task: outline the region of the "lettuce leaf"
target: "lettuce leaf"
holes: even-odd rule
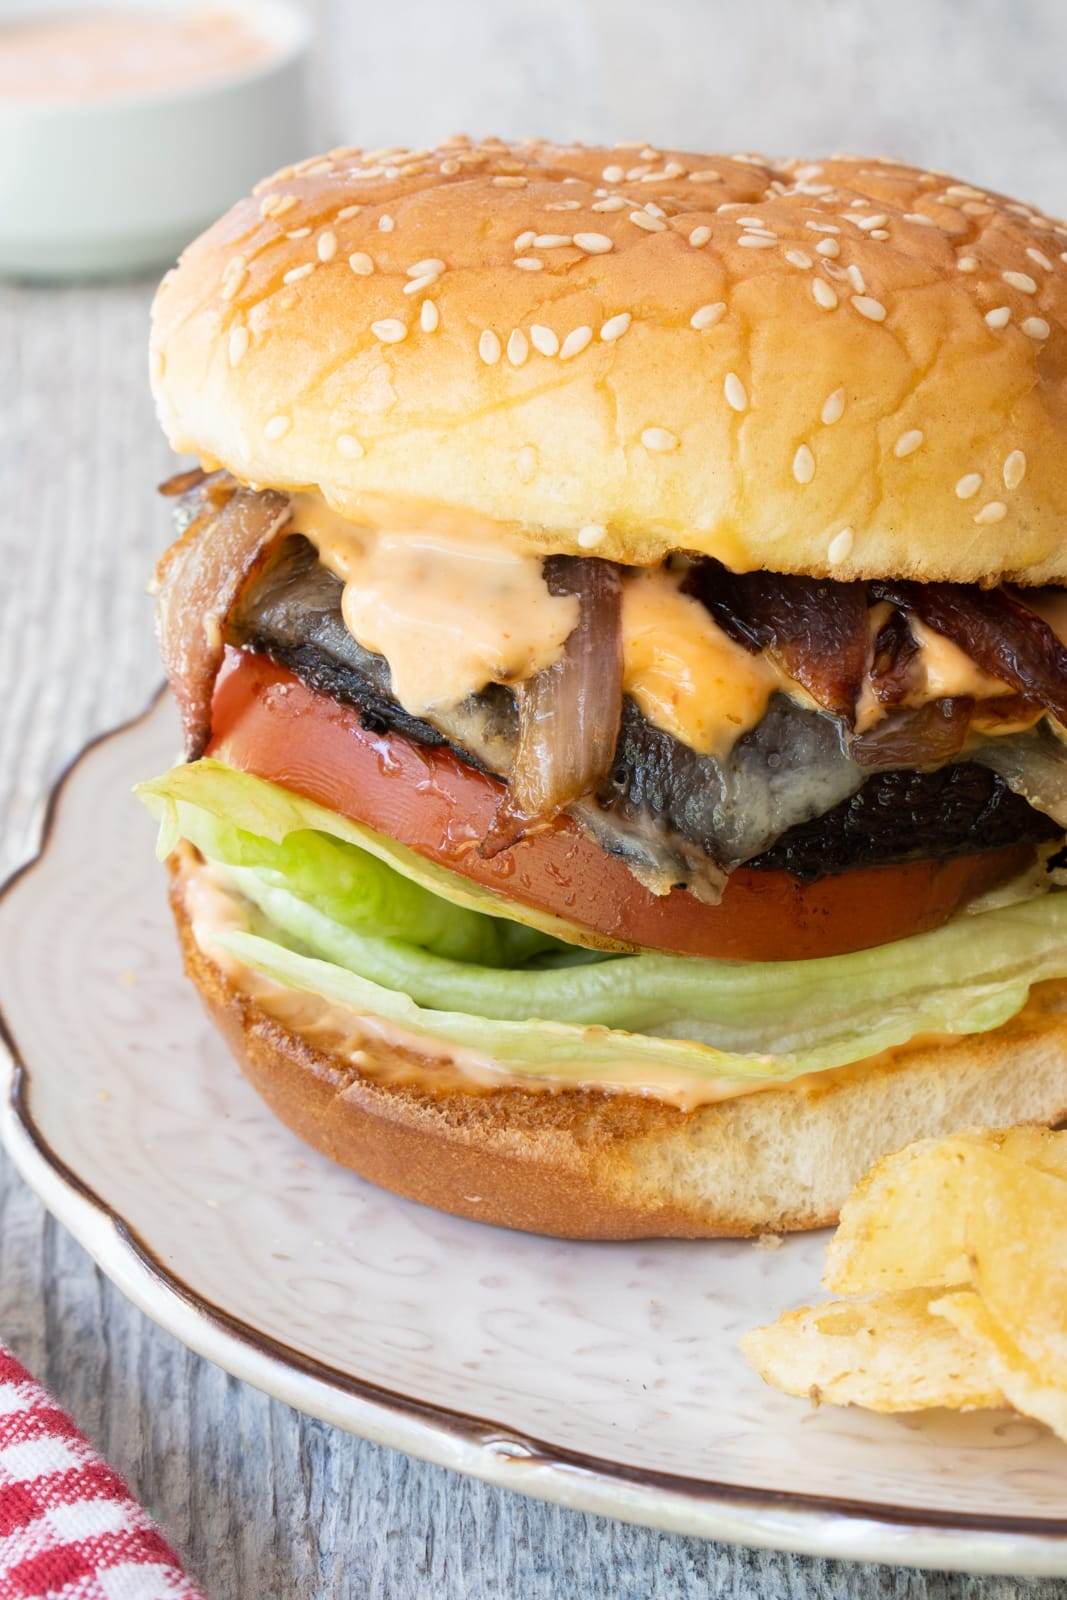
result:
[[[210,859],[230,865],[258,868],[266,881],[282,885],[345,927],[403,941],[454,959],[489,966],[517,966],[537,955],[567,947],[555,934],[570,927],[554,917],[532,918],[535,927],[508,916],[504,899],[439,867],[406,848],[289,791],[209,758],[177,767],[161,777],[138,785],[135,792],[160,822],[158,853],[164,859],[183,837]]]
[[[450,899],[456,877],[439,869],[433,891],[383,859],[402,848],[361,829],[379,848],[359,848],[345,836],[356,825],[242,773],[238,786],[219,779],[218,762],[183,767],[140,790],[164,821],[163,849],[185,836],[213,861],[249,908],[249,931],[220,934],[217,942],[249,966],[282,982],[429,1037],[515,1067],[526,1075],[572,1076],[584,1082],[663,1083],[715,1078],[773,1081],[856,1061],[924,1033],[975,1033],[998,1027],[1021,1009],[1034,982],[1067,975],[1067,894],[1060,892],[957,918],[943,928],[872,950],[801,962],[739,963],[657,954],[595,956]]]

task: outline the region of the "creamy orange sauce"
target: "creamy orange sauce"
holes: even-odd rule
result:
[[[575,596],[552,596],[544,579],[540,557],[475,533],[465,536],[435,532],[382,530],[353,524],[330,510],[316,496],[294,496],[293,526],[314,544],[323,563],[343,581],[342,612],[347,629],[361,645],[384,656],[389,663],[394,695],[405,709],[415,715],[458,703],[491,682],[521,682],[555,661],[578,620],[578,602]]]
[[[986,674],[952,641],[912,616],[908,625],[920,649],[919,659],[922,688],[915,696],[909,698],[909,703],[922,704],[936,699],[952,697],[970,697],[978,700],[998,697],[1014,693],[1010,686]]]
[[[788,683],[764,654],[754,654],[729,638],[698,600],[680,592],[680,577],[661,568],[630,573],[624,582],[622,612],[623,687],[648,720],[698,752],[725,755],[741,735],[760,723],[772,695]]]
[[[48,98],[95,100],[123,94],[161,91],[245,70],[273,54],[272,42],[238,14],[222,8],[198,7],[177,11],[147,9],[102,8],[76,12],[59,9],[36,20],[10,20],[0,23],[0,97],[23,99]]]

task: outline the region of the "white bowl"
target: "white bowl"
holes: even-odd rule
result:
[[[129,271],[165,264],[208,223],[266,173],[305,154],[306,122],[305,74],[311,33],[304,13],[286,0],[220,0],[219,8],[247,18],[271,46],[268,54],[232,74],[157,90],[78,101],[60,98],[0,99],[0,273],[35,278],[62,278]],[[0,23],[42,18],[42,0],[0,0]],[[56,0],[57,14],[90,10],[90,0]],[[145,0],[108,0],[108,9],[146,10]],[[155,0],[155,10],[190,10],[191,0]]]

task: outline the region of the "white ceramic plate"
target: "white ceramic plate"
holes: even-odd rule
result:
[[[932,1567],[1031,1574],[1067,1574],[1067,1452],[1034,1424],[999,1414],[889,1418],[805,1405],[765,1388],[736,1351],[738,1333],[815,1293],[825,1238],[797,1238],[770,1252],[745,1243],[583,1244],[546,1240],[445,1217],[374,1189],[306,1149],[268,1114],[237,1071],[182,978],[148,819],[128,794],[133,781],[167,767],[177,748],[176,718],[165,698],[140,720],[88,748],[52,798],[40,857],[9,885],[0,903],[0,985],[12,1062],[2,1126],[5,1145],[24,1176],[126,1294],[159,1323],[227,1370],[303,1410],[360,1434],[510,1488],[655,1526],[750,1544]]]

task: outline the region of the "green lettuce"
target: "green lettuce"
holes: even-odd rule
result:
[[[135,791],[160,822],[158,853],[164,859],[183,837],[210,859],[230,865],[257,868],[265,881],[283,886],[345,927],[408,943],[454,959],[486,966],[517,966],[537,955],[570,947],[554,934],[570,928],[558,918],[531,913],[532,926],[512,916],[504,899],[422,858],[404,846],[289,791],[209,758],[175,768],[137,787]]]
[[[249,909],[248,930],[218,935],[218,942],[258,972],[437,1040],[511,1065],[524,1073],[630,1082],[718,1078],[778,1080],[855,1061],[924,1033],[975,1033],[997,1027],[1021,1009],[1034,982],[1067,975],[1067,894],[1055,893],[955,919],[941,929],[867,951],[801,962],[739,963],[656,954],[590,955],[449,898],[456,875],[443,873],[432,890],[384,859],[384,848],[357,847],[348,836],[352,824],[256,778],[229,785],[217,763],[195,763],[141,788],[163,821],[162,850],[184,836],[217,864]],[[220,812],[239,790],[242,804]]]

